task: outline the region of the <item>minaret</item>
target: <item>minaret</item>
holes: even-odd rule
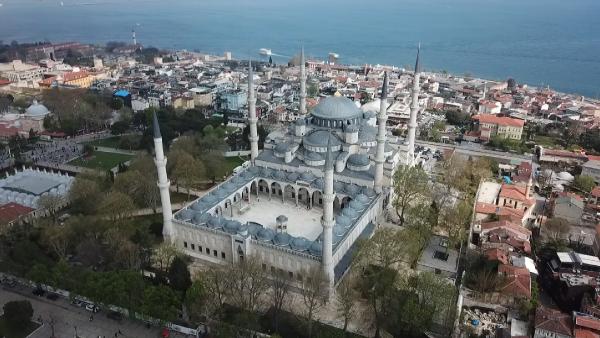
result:
[[[383,184],[383,180],[385,156],[386,129],[387,113],[387,101],[388,79],[387,71],[386,73],[385,71],[380,100],[380,109],[377,117],[378,125],[378,133],[376,138],[377,142],[377,149],[375,158],[376,168],[375,166],[374,188],[377,193],[381,193]]]
[[[417,123],[417,116],[419,108],[418,97],[419,99],[420,83],[420,67],[419,63],[420,51],[420,43],[417,52],[414,75],[412,94],[412,100],[411,105],[410,118],[408,126],[408,140],[407,165],[412,166],[414,165],[415,150],[415,143]]]
[[[170,183],[168,179],[166,169],[167,159],[164,154],[162,139],[156,113],[153,113],[153,129],[154,135],[155,157],[154,161],[157,168],[158,178],[157,186],[159,187],[162,208],[163,220],[163,236],[166,242],[173,242],[174,238],[174,235],[172,223],[172,210],[169,191]]]
[[[335,198],[334,187],[334,164],[331,147],[331,134],[328,140],[324,171],[324,191],[322,196],[323,200],[323,214],[321,222],[323,227],[322,248],[322,265],[324,273],[328,280],[331,287],[334,283],[334,270],[332,253],[333,239],[333,235],[332,230],[335,223],[333,212],[333,203]]]
[[[251,61],[249,61],[248,66],[249,67],[248,74],[248,118],[250,130],[249,138],[251,150],[251,162],[253,165],[255,160],[258,155],[258,142],[259,138],[257,132],[257,122],[258,120],[256,114],[256,100],[254,92],[253,81],[253,73]]]
[[[137,46],[136,33],[134,29],[132,29],[132,37],[133,45],[136,46]]]
[[[307,78],[306,76],[305,61],[304,48],[303,46],[301,50],[300,69],[300,113],[301,115],[305,115],[307,111],[306,110],[306,96],[307,98],[306,89],[306,82]]]

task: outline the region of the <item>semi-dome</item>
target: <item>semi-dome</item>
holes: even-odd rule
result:
[[[367,155],[363,154],[354,154],[350,155],[347,162],[352,165],[359,166],[365,166],[370,164],[370,161]]]
[[[284,153],[288,151],[289,149],[289,144],[284,142],[283,143],[279,143],[275,148],[275,152],[280,153]]]
[[[27,108],[25,112],[25,116],[28,117],[43,117],[50,113],[49,111],[44,105],[40,104],[35,100],[34,100],[32,105]]]
[[[326,130],[318,130],[311,133],[303,138],[303,145],[311,147],[317,147],[326,149],[330,135],[331,137],[331,145],[333,150],[337,149],[341,144],[341,142],[338,137]]]
[[[347,98],[339,96],[331,96],[320,100],[320,102],[312,109],[311,116],[323,119],[336,120],[345,120],[362,117],[362,111],[357,107],[353,101]]]

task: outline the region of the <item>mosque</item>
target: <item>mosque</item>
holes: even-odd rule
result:
[[[362,109],[347,98],[334,96],[321,99],[310,113],[306,115],[306,69],[302,50],[300,101],[300,109],[305,117],[282,129],[271,132],[264,143],[264,149],[259,153],[252,67],[249,63],[248,95],[251,155],[251,166],[210,190],[207,194],[173,214],[171,207],[165,157],[158,123],[154,115],[154,141],[163,215],[163,233],[165,240],[174,244],[186,254],[196,260],[219,264],[243,261],[248,256],[258,257],[266,271],[283,273],[299,285],[308,270],[316,267],[322,269],[331,287],[341,279],[349,267],[358,238],[370,238],[390,200],[393,174],[399,164],[414,165],[414,141],[418,109],[418,99],[412,104],[408,143],[389,136],[386,129],[388,80],[385,73],[378,112],[373,110],[371,105]],[[419,94],[419,57],[417,53],[416,72],[413,97]]]

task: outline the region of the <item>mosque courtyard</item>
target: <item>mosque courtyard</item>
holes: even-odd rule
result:
[[[230,210],[226,211],[223,216],[228,219],[233,219],[242,223],[251,222],[258,223],[277,232],[277,217],[283,215],[287,217],[287,233],[295,237],[304,237],[311,241],[315,240],[322,233],[321,218],[323,212],[321,208],[315,207],[307,209],[306,205],[301,203],[297,207],[294,203],[288,202],[284,203],[278,198],[272,198],[270,201],[267,196],[261,196],[258,201],[254,197],[250,205],[245,203],[240,212],[235,207],[231,218]]]

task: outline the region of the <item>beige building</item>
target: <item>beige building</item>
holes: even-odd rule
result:
[[[47,68],[43,68],[38,65],[28,64],[23,63],[21,60],[15,60],[9,63],[0,63],[0,77],[4,77],[6,78],[17,86],[22,87],[37,87],[37,83],[48,70]]]
[[[520,140],[523,132],[524,121],[508,117],[500,117],[489,114],[480,114],[473,117],[474,120],[478,121],[479,138],[483,141],[487,141],[496,136],[516,140]]]

